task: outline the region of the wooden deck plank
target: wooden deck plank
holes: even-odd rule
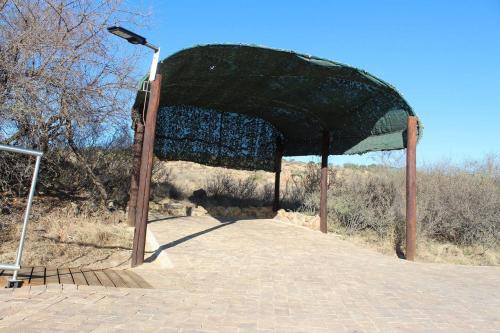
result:
[[[133,279],[127,274],[126,274],[124,270],[115,270],[115,271],[126,284],[128,288],[140,288],[140,287],[134,279]]]
[[[126,283],[119,275],[116,271],[108,269],[102,271],[113,281],[113,282],[116,287],[121,288],[128,288],[127,284]]]
[[[45,274],[45,284],[58,284],[60,283],[58,275],[57,268],[47,268]]]
[[[23,280],[26,285],[62,284],[90,285],[123,288],[145,288],[150,289],[153,287],[140,276],[131,270],[113,270],[109,269],[99,270],[72,268],[48,268],[36,266],[34,267],[23,267],[18,274],[18,277]],[[0,284],[6,284],[11,277],[13,272],[8,270],[0,270]]]
[[[70,270],[73,280],[76,285],[88,285],[87,280],[86,280],[84,275],[80,269],[78,268],[72,268],[68,269]]]
[[[44,285],[45,283],[45,271],[46,271],[45,267],[34,267],[29,280],[29,284],[32,285]]]
[[[30,267],[22,267],[18,272],[17,279],[23,281],[25,285],[26,283],[27,285],[32,268]],[[12,279],[14,272],[13,270],[1,270],[1,274],[0,283],[2,286],[6,286],[11,279]]]
[[[14,271],[12,270],[2,270],[0,276],[2,275],[7,278],[10,279],[13,275]],[[26,268],[21,268],[18,272],[18,278],[20,279],[24,279],[27,273]],[[21,269],[23,270],[21,274]],[[28,273],[29,275],[29,272]]]
[[[100,281],[96,275],[93,270],[89,269],[83,269],[81,270],[84,275],[87,282],[89,286],[100,286],[102,285]]]
[[[123,274],[126,274],[132,278],[137,284],[140,288],[148,289],[152,289],[152,286],[146,281],[144,279],[134,272],[130,270],[122,270]]]
[[[6,285],[7,285],[8,278],[2,274],[6,271],[0,269],[0,288]]]
[[[70,271],[69,268],[58,268],[58,272],[59,278],[60,283],[64,285],[65,284],[74,284],[74,282]]]
[[[28,283],[30,279],[33,269],[33,267],[21,267],[21,268],[18,272],[18,279],[23,281],[26,283]]]
[[[107,287],[114,287],[116,286],[114,282],[114,281],[111,280],[109,276],[105,274],[102,270],[95,270],[95,273],[98,277],[103,285]]]

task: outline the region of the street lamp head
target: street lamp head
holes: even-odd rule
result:
[[[149,81],[153,81],[155,78],[157,66],[159,58],[160,48],[147,42],[146,38],[143,37],[133,32],[121,27],[117,26],[107,27],[108,31],[113,34],[128,41],[129,43],[134,44],[138,44],[143,45],[153,50],[154,50],[154,54],[150,70]]]
[[[147,43],[146,38],[143,37],[139,35],[124,28],[117,26],[111,26],[113,27],[108,27],[107,30],[111,33],[117,36],[127,40],[129,43],[133,44],[137,44],[146,45]]]

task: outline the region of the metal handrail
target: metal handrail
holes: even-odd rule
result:
[[[1,144],[0,145],[0,150],[2,150],[12,152],[21,153],[30,155],[35,156],[42,156],[43,154],[43,152],[38,151],[30,149],[25,148],[17,147]]]
[[[36,157],[36,159],[28,200],[27,206],[24,214],[22,231],[21,232],[20,241],[16,256],[16,260],[14,264],[0,264],[0,269],[13,270],[14,272],[12,278],[9,282],[9,287],[20,287],[20,281],[16,279],[21,265],[21,261],[30,213],[36,185],[40,164],[41,158],[43,154],[42,152],[24,148],[15,147],[7,145],[0,144],[0,150],[30,155]]]

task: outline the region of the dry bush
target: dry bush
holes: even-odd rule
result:
[[[470,169],[470,166],[455,168],[448,165],[441,165],[428,168],[419,173],[418,186],[418,223],[420,235],[440,241],[446,241],[460,245],[481,245],[487,248],[498,247],[500,240],[500,179],[500,163],[492,168],[488,166],[489,162]]]
[[[155,199],[171,198],[177,200],[184,199],[188,196],[184,192],[178,189],[172,182],[172,172],[171,168],[163,164],[163,162],[156,158],[153,161],[152,177],[151,184],[151,190],[152,198]]]
[[[366,177],[345,178],[343,177],[331,177],[329,192],[328,213],[330,218],[342,229],[348,234],[352,234],[369,229],[376,232],[381,238],[393,232],[395,227],[402,218],[401,211],[401,192],[396,184],[397,180],[388,173],[376,173]]]
[[[242,178],[237,178],[223,172],[219,172],[208,178],[206,185],[206,189],[208,197],[213,203],[230,206],[254,206],[271,205],[270,200],[272,197],[272,193],[268,184],[258,187],[257,179],[255,174]]]
[[[21,196],[26,194],[29,189],[33,172],[34,158],[19,154],[2,151],[0,151],[0,176],[0,193],[8,193],[12,195]]]
[[[274,184],[269,183],[265,183],[261,189],[262,196],[261,197],[263,204],[264,205],[272,203],[274,199]]]
[[[251,176],[249,177],[248,177],[243,180],[239,180],[237,184],[234,189],[236,189],[235,190],[234,194],[238,197],[244,200],[254,199],[256,193],[260,194],[259,195],[259,198],[262,198],[262,194],[257,192],[257,182],[255,176]]]
[[[426,168],[418,171],[417,186],[417,217],[418,237],[422,240],[426,239],[441,242],[447,242],[460,246],[481,246],[486,249],[500,247],[500,164],[496,158],[490,158],[481,163],[474,163],[456,167],[446,164]],[[361,171],[356,169],[351,176],[337,174],[339,169],[330,169],[330,176],[328,210],[330,228],[350,235],[362,232],[374,232],[379,239],[390,238],[396,243],[400,243],[404,236],[405,218],[405,177],[404,170],[387,167],[379,167]],[[306,194],[300,210],[310,214],[319,212],[319,190],[313,177],[310,186],[317,189]]]
[[[292,173],[290,177],[286,180],[285,185],[280,194],[281,200],[281,207],[287,209],[296,210],[302,207],[302,211],[307,211],[311,212],[315,209],[307,209],[307,205],[306,201],[311,197],[311,194],[318,191],[320,184],[320,170],[316,163],[309,162],[305,169],[298,172]]]
[[[226,196],[230,197],[234,195],[236,184],[236,180],[232,177],[227,174],[222,173],[218,173],[207,180],[207,184],[206,186],[207,190],[207,194],[211,197],[216,198],[220,198]]]
[[[47,190],[61,191],[62,196],[75,188],[90,188],[93,197],[103,204],[119,191],[108,191],[110,181],[119,184],[113,169],[119,160],[112,160],[117,156],[114,151],[96,155],[96,150],[108,149],[107,142],[129,122],[130,99],[135,91],[135,84],[141,74],[136,72],[135,57],[129,52],[143,52],[138,49],[125,48],[125,44],[109,34],[105,28],[126,21],[129,26],[143,18],[142,11],[136,10],[130,3],[119,0],[28,0],[0,1],[0,143],[30,147],[44,152],[40,185]],[[3,191],[14,192],[19,195],[25,192],[31,177],[29,170],[20,173],[23,164],[22,157],[16,156],[0,163]],[[109,161],[102,161],[105,154]]]
[[[102,203],[101,191],[95,184],[93,177],[98,177],[100,185],[106,193],[106,199],[121,207],[125,207],[128,196],[132,158],[128,144],[130,136],[126,129],[122,129],[121,135],[110,138],[108,142],[100,147],[81,149],[80,154],[85,160],[85,166],[73,157],[69,149],[50,149],[42,158],[38,177],[37,192],[41,194],[58,197],[62,199],[77,200],[84,197],[97,203]],[[0,151],[0,200],[0,206],[7,196],[23,197],[27,195],[33,174],[34,159],[23,155]],[[6,209],[9,206],[4,202]]]

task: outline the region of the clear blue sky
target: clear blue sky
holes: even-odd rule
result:
[[[417,151],[419,165],[446,160],[480,159],[486,154],[500,154],[500,1],[400,1],[396,0],[336,1],[319,0],[299,1],[239,1],[149,0],[142,3],[151,13],[149,27],[140,31],[153,43],[161,46],[161,59],[183,48],[205,43],[251,43],[270,47],[288,49],[334,60],[361,68],[394,85],[404,96],[424,123],[425,131]],[[343,162],[372,163],[372,159],[365,155],[360,157],[332,157],[331,162]],[[149,57],[143,64],[145,73],[149,68]]]

